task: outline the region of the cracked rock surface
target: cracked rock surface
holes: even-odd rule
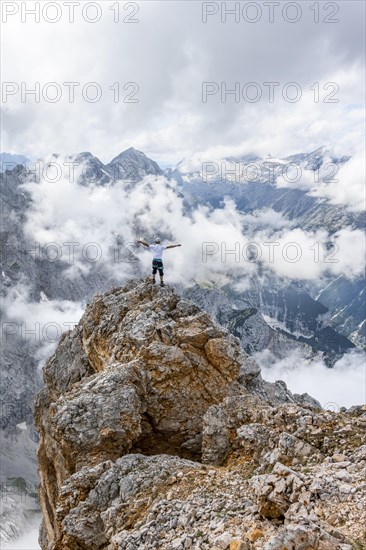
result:
[[[351,550],[362,548],[366,486],[364,479],[366,460],[364,435],[366,422],[366,410],[360,406],[338,413],[322,411],[318,403],[307,395],[293,396],[283,383],[270,384],[262,380],[257,364],[240,349],[239,341],[193,304],[181,298],[171,287],[157,288],[147,281],[132,281],[125,286],[95,297],[76,328],[64,335],[56,351],[44,368],[45,388],[38,394],[35,410],[36,425],[40,435],[38,458],[41,483],[40,495],[43,517],[40,541],[43,550],[92,550],[179,549],[280,550],[286,549]]]

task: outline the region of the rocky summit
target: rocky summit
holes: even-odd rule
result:
[[[37,396],[35,410],[36,425],[40,435],[38,458],[40,478],[40,499],[43,515],[40,543],[43,550],[134,550],[138,549],[277,550],[357,550],[365,548],[366,462],[366,407],[355,407],[339,412],[325,411],[308,395],[292,395],[283,382],[267,383],[261,378],[259,365],[241,349],[239,341],[195,305],[179,296],[171,286],[157,287],[146,281],[134,280],[122,288],[115,288],[93,299],[76,328],[64,335],[56,351],[44,368],[45,387]]]

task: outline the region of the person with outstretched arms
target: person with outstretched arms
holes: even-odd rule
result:
[[[156,280],[156,273],[159,272],[160,280],[160,285],[164,287],[164,268],[162,259],[164,250],[170,249],[181,246],[181,244],[162,246],[160,238],[156,238],[155,244],[149,244],[141,240],[137,242],[150,250],[153,254],[152,267],[152,283],[155,284]]]

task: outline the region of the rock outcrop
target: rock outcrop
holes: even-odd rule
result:
[[[269,384],[261,379],[258,365],[240,349],[239,341],[193,304],[183,299],[169,287],[161,288],[144,281],[133,281],[122,288],[116,288],[95,298],[74,330],[64,335],[56,351],[44,368],[45,389],[37,396],[35,415],[40,441],[38,452],[43,520],[40,541],[43,550],[123,550],[159,548],[174,549],[287,549],[351,550],[362,538],[362,508],[366,501],[363,476],[366,460],[363,437],[366,415],[361,407],[342,413],[322,411],[318,403],[307,395],[293,396],[283,383]]]

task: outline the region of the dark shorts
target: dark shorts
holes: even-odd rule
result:
[[[159,275],[163,276],[163,263],[161,259],[153,259],[152,264],[152,272],[154,276],[159,270]]]

